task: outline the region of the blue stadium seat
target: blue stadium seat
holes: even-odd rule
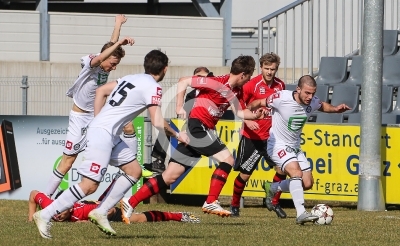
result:
[[[353,58],[352,56],[352,61],[350,69],[349,77],[348,78],[345,82],[345,84],[348,84],[361,86],[363,79],[362,75],[363,67],[363,56],[354,56]]]
[[[347,77],[347,72],[348,58],[346,57],[321,57],[321,61],[320,63],[318,76],[316,80],[317,84],[330,85],[334,85],[346,81]]]
[[[385,85],[396,86],[396,87],[400,86],[400,56],[396,55],[394,56],[388,56],[384,57],[383,61],[382,72],[382,79],[383,85]]]
[[[383,56],[388,56],[396,54],[398,50],[398,31],[396,30],[384,30],[383,33]]]
[[[387,86],[383,85],[382,88],[382,114],[391,112],[393,107],[393,99],[394,87],[390,86]]]
[[[341,84],[343,85],[337,85],[333,87],[333,90],[331,104],[335,106],[344,103],[352,109],[347,111],[346,110],[345,114],[349,114],[358,112],[359,110],[359,100],[360,88],[359,86],[349,85]]]
[[[348,114],[348,119],[347,123],[358,124],[360,124],[361,120],[361,113],[359,112],[360,113],[356,113]]]
[[[295,91],[297,87],[297,83],[295,84],[285,84],[285,88],[286,90]]]
[[[316,120],[317,123],[343,123],[344,117],[344,115],[340,113],[320,113],[315,117],[317,117]]]

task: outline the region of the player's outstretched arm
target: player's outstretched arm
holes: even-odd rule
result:
[[[237,109],[236,114],[239,118],[247,120],[251,120],[260,119],[264,117],[264,110],[261,108],[260,108],[253,112],[248,109],[238,110]]]
[[[152,105],[148,107],[152,124],[155,127],[160,131],[165,131],[166,135],[169,136],[173,136],[178,139],[178,141],[188,144],[189,143],[189,139],[186,133],[187,132],[181,132],[179,133],[172,129],[168,123],[167,123],[163,117],[159,106],[157,105]]]
[[[97,67],[105,60],[109,57],[110,57],[113,52],[119,47],[121,46],[128,45],[132,46],[134,43],[134,39],[130,37],[126,37],[120,40],[115,43],[110,47],[106,49],[99,55],[95,57],[91,60],[90,65],[92,67]]]
[[[36,207],[37,205],[34,199],[35,197],[35,196],[40,192],[36,190],[32,190],[30,193],[30,195],[28,203],[28,221],[32,221],[33,219],[33,215],[36,211]]]
[[[258,99],[251,102],[251,103],[247,105],[247,108],[251,111],[255,110],[261,107],[265,107],[266,105],[266,99]]]
[[[327,113],[341,113],[351,109],[350,107],[345,104],[341,104],[337,106],[334,106],[330,104],[325,102],[321,102],[321,106],[318,110]]]
[[[108,96],[110,95],[113,89],[117,86],[117,82],[115,81],[107,83],[106,84],[96,89],[96,94],[94,102],[94,116],[96,116],[100,111],[104,105]]]
[[[177,96],[176,109],[176,113],[179,118],[186,119],[186,114],[188,113],[184,110],[183,106],[184,102],[184,97],[186,93],[186,89],[191,85],[192,78],[191,76],[189,77],[183,77],[178,81],[177,90]]]
[[[114,28],[110,41],[114,43],[118,41],[119,39],[121,27],[127,20],[127,17],[126,19],[125,15],[120,14],[115,17],[115,24]]]

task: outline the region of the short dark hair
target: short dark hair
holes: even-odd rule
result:
[[[164,69],[168,66],[169,60],[166,54],[165,54],[159,50],[152,50],[145,56],[144,61],[144,66],[145,72],[146,74],[157,75],[161,74]]]
[[[244,56],[242,55],[233,60],[230,72],[231,73],[235,75],[237,75],[243,72],[245,74],[251,74],[254,72],[255,68],[255,61],[253,57],[251,56]]]
[[[125,56],[125,52],[124,50],[121,46],[119,47],[115,50],[114,51],[111,55],[111,56],[115,56],[116,58],[121,59]],[[102,52],[108,48],[114,45],[116,43],[112,42],[107,42],[109,43],[104,44],[101,50],[101,52]]]
[[[205,67],[197,67],[194,71],[193,73],[194,75],[198,73],[203,71],[207,73],[210,73],[209,69]]]
[[[298,83],[298,87],[300,88],[303,88],[303,85],[306,84],[309,86],[313,87],[317,87],[317,84],[315,80],[312,76],[308,75],[304,75],[299,79]]]

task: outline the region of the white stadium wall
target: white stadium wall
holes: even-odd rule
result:
[[[207,66],[223,66],[223,18],[190,17],[152,16],[128,15],[128,21],[123,25],[120,37],[131,36],[137,41],[133,47],[126,47],[126,56],[123,64],[142,64],[144,55],[153,49],[160,49],[168,55],[171,61],[170,66],[197,66],[207,64]],[[80,57],[89,53],[98,53],[104,43],[108,42],[113,31],[115,15],[109,14],[56,13],[50,11],[50,62],[65,63],[76,63]],[[40,26],[39,11],[18,11],[0,10],[0,61],[39,61],[40,53]]]

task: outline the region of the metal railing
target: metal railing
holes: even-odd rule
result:
[[[278,76],[288,83],[295,82],[302,75],[306,73],[316,76],[319,66],[319,61],[322,56],[350,56],[359,54],[362,46],[363,14],[364,0],[322,0],[318,1],[308,0],[298,0],[258,20],[258,53],[259,57],[268,52],[276,52],[281,58],[281,64]],[[399,30],[399,19],[400,7],[399,0],[384,0],[385,6],[384,29],[395,29]],[[270,30],[275,30],[275,47],[271,47],[271,42],[269,41],[271,37]],[[263,43],[263,33],[265,28],[267,31],[267,46],[264,50]]]
[[[60,116],[68,116],[72,106],[73,100],[65,95],[66,92],[76,78],[40,77],[21,76],[23,77],[0,77],[0,115],[37,115]],[[166,78],[160,83],[163,88],[162,107],[164,117],[171,118],[176,117],[175,107],[176,101],[176,85],[179,78]],[[146,116],[145,112],[140,116]]]

